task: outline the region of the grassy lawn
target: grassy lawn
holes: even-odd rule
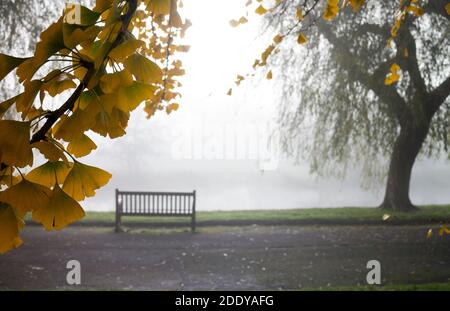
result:
[[[277,222],[306,223],[318,223],[322,224],[333,223],[385,223],[429,223],[450,222],[450,205],[432,205],[428,206],[421,206],[419,211],[408,213],[388,213],[377,208],[361,208],[353,207],[331,208],[315,208],[283,210],[263,210],[241,211],[229,211],[197,212],[197,221],[199,224],[237,222],[260,223],[269,222],[273,223]],[[190,222],[189,218],[183,217],[123,217],[123,222],[128,223],[141,223]],[[82,222],[87,224],[92,223],[98,223],[113,224],[115,215],[114,212],[88,212]],[[386,213],[390,215],[389,219],[385,221],[381,220]]]
[[[301,290],[308,291],[318,291],[316,290],[323,291],[450,291],[450,283],[429,283],[427,284],[420,284],[412,285],[404,284],[396,285],[374,286],[376,285],[358,286],[331,287],[317,288],[306,288]]]

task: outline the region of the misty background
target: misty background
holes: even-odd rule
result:
[[[91,211],[114,211],[114,189],[134,191],[188,191],[197,190],[198,210],[234,210],[356,206],[375,206],[381,203],[384,185],[382,181],[369,189],[361,187],[361,176],[359,167],[349,168],[347,176],[343,179],[329,177],[318,179],[309,173],[309,163],[302,161],[296,163],[275,153],[269,155],[273,161],[267,166],[267,151],[272,152],[275,147],[267,147],[266,139],[274,128],[279,90],[274,69],[274,80],[268,82],[261,72],[236,88],[234,82],[236,75],[251,73],[253,61],[261,52],[270,40],[271,36],[262,35],[259,22],[250,16],[249,23],[236,28],[230,27],[229,20],[240,17],[244,11],[245,1],[197,0],[184,2],[183,16],[188,17],[193,24],[184,41],[192,49],[182,58],[186,74],[182,79],[180,110],[167,115],[162,111],[149,121],[140,107],[132,113],[126,136],[112,140],[93,134],[89,134],[99,148],[88,156],[79,160],[84,163],[98,166],[114,175],[108,185],[98,190],[97,195],[82,202],[83,207]],[[411,198],[414,204],[442,204],[450,202],[450,167],[447,159],[436,159],[419,158],[412,171]],[[240,144],[245,150],[241,153],[231,149]],[[233,86],[233,96],[227,96],[227,90]]]

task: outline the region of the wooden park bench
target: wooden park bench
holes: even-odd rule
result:
[[[190,192],[142,192],[120,191],[116,188],[116,200],[115,228],[116,232],[121,232],[121,216],[175,216],[179,217],[182,216],[191,217],[191,230],[194,234],[196,226],[195,220],[196,200],[196,191]]]

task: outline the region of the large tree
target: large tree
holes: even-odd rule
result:
[[[373,168],[380,158],[390,158],[384,199],[380,207],[400,211],[410,211],[416,208],[411,202],[409,195],[410,182],[413,165],[419,153],[440,155],[443,151],[448,154],[450,109],[449,95],[450,91],[450,18],[445,8],[447,1],[419,1],[399,19],[399,5],[397,1],[366,1],[357,15],[350,8],[343,10],[332,23],[322,18],[322,10],[308,12],[299,28],[292,31],[295,23],[295,9],[321,5],[316,1],[298,1],[283,1],[267,16],[270,26],[279,33],[301,34],[307,37],[308,43],[298,47],[286,42],[287,48],[281,47],[280,52],[271,57],[272,67],[280,66],[279,80],[283,87],[280,120],[284,150],[295,157],[308,156],[311,161],[313,171],[320,173],[343,171],[357,161],[362,161],[366,172],[374,172]],[[305,139],[312,134],[313,140]]]

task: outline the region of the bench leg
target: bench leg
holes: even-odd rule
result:
[[[193,216],[192,214],[191,225],[191,232],[194,233],[195,233],[196,229],[195,217],[195,213]]]
[[[115,233],[119,233],[123,232],[121,228],[121,215],[117,213],[116,212],[115,227]]]

